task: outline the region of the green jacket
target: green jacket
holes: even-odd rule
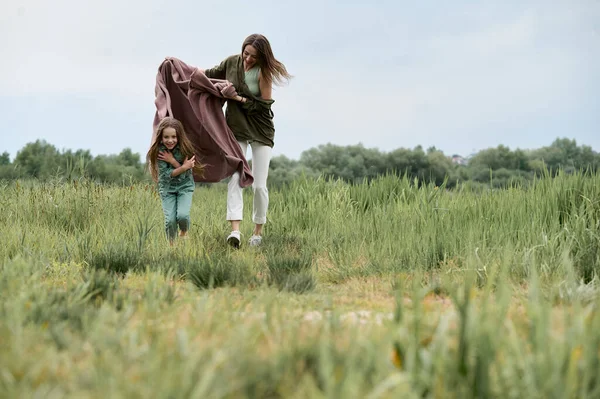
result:
[[[191,190],[193,191],[195,187],[192,170],[188,170],[174,177],[171,177],[171,172],[175,169],[172,165],[165,161],[159,160],[158,163],[158,185],[160,193],[175,192],[181,192]],[[172,152],[175,159],[181,164],[183,164],[184,158],[180,150],[179,145],[176,145]],[[160,151],[167,151],[167,148],[161,144],[159,148]]]
[[[234,100],[227,100],[226,116],[226,120],[236,139],[240,141],[255,141],[268,146],[273,147],[274,143],[274,135],[275,131],[273,121],[274,116],[271,107],[275,100],[264,100],[259,97],[253,96],[245,82],[245,76],[243,66],[243,61],[241,55],[232,55],[213,68],[205,70],[205,74],[208,78],[221,79],[225,79],[233,84],[238,94],[249,99],[245,104]]]

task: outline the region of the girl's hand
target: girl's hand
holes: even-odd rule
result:
[[[183,164],[182,166],[187,170],[191,169],[194,167],[195,163],[195,156],[193,156],[189,159],[185,159]]]
[[[172,153],[168,151],[162,152],[164,151],[160,151],[158,155],[158,159],[161,160],[162,160],[172,165],[176,162],[176,161]]]

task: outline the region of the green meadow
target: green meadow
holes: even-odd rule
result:
[[[228,228],[225,218],[226,186],[198,186],[194,194],[190,236],[170,247],[165,237],[161,204],[154,185],[143,183],[129,185],[101,184],[88,180],[34,182],[25,180],[0,183],[0,398],[582,398],[600,398],[600,319],[599,306],[600,234],[600,175],[580,172],[541,177],[521,186],[497,189],[458,183],[452,190],[390,174],[356,184],[303,177],[270,192],[270,208],[262,247],[233,249],[225,244]],[[245,219],[242,225],[243,245],[251,234],[251,189],[245,190]]]

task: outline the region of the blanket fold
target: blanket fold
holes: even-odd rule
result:
[[[204,176],[194,176],[195,182],[218,182],[233,175],[236,171],[240,173],[240,187],[247,187],[253,183],[253,177],[247,161],[238,143],[226,122],[223,112],[223,106],[227,97],[233,97],[237,95],[235,88],[229,81],[217,79],[209,79],[201,70],[174,57],[167,57],[160,65],[156,76],[155,95],[155,102],[156,110],[153,125],[152,143],[156,138],[156,130],[161,119],[168,116],[174,117],[182,122],[188,137],[193,144],[196,155],[196,161],[205,165]]]

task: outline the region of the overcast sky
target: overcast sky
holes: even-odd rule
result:
[[[323,1],[270,1],[54,0],[3,0],[0,4],[0,152],[8,151],[12,158],[27,143],[41,138],[61,149],[89,149],[94,155],[119,153],[125,147],[144,155],[149,144],[154,113],[154,90],[157,68],[166,55],[206,69],[240,50],[242,41],[250,33],[263,33],[270,39],[275,55],[295,77],[289,85],[274,89],[276,130],[274,154],[297,159],[304,150],[323,144],[351,145],[360,143],[386,152],[400,147],[435,146],[448,154],[468,154],[501,144],[524,149],[549,145],[556,137],[567,137],[600,151],[600,0],[446,1]]]

